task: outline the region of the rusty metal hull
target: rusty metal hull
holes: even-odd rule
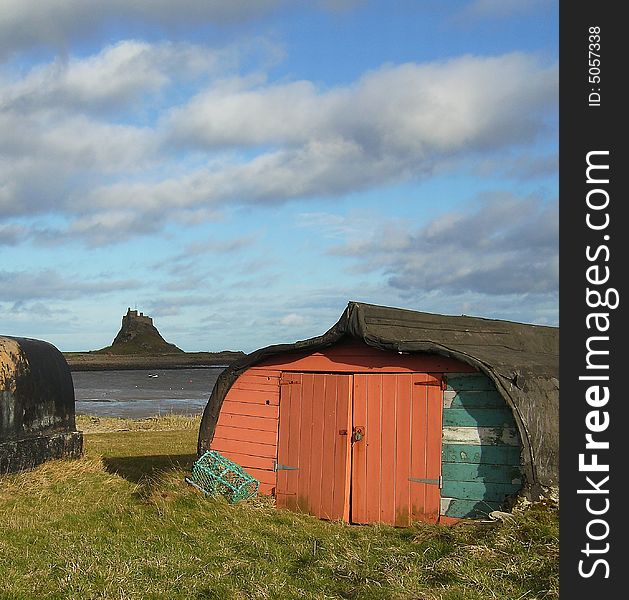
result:
[[[75,430],[75,408],[74,389],[71,374],[63,355],[51,344],[38,340],[23,338],[0,337],[0,472],[13,472],[33,467],[51,458],[80,456],[82,452],[82,434]]]

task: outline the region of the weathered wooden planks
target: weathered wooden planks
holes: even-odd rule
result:
[[[442,491],[442,496],[463,499],[503,502],[507,496],[516,492],[521,488],[521,483],[514,484],[510,483],[503,483],[476,481],[444,481]]]
[[[448,463],[485,463],[495,465],[499,464],[516,466],[520,464],[520,448],[516,446],[466,445],[468,444],[446,444],[444,443],[442,447],[442,461]]]
[[[481,408],[451,408],[445,411],[443,421],[443,426],[474,427],[510,427],[514,425],[513,416],[511,410],[507,408],[503,401],[503,407]]]
[[[463,391],[490,391],[495,392],[495,386],[486,376],[480,373],[451,373],[446,376],[448,390]]]
[[[427,380],[424,374],[355,374],[354,379],[354,427],[360,427],[364,432],[364,438],[353,445],[352,484],[352,522],[359,523],[382,522],[406,527],[414,520],[437,522],[439,514],[439,480],[441,457],[441,387],[429,383],[439,383],[439,379]]]
[[[490,501],[486,500],[468,500],[446,497],[442,497],[441,502],[441,514],[456,518],[473,518],[486,517],[491,511],[498,510],[503,506],[501,502]]]
[[[519,439],[515,425],[508,427],[475,427],[471,426],[457,427],[448,426],[443,428],[443,443],[479,445],[496,445],[519,446]]]
[[[444,481],[503,483],[510,480],[511,483],[521,485],[522,481],[521,476],[521,471],[519,466],[496,465],[488,463],[481,464],[459,463],[446,463],[442,465],[442,474]]]
[[[276,477],[274,466],[277,455],[277,438],[279,411],[279,371],[253,367],[241,375],[228,392],[222,406],[211,447],[241,466],[251,475],[260,481],[259,493],[266,494],[271,493],[275,487]]]
[[[505,401],[496,390],[491,391],[485,390],[464,390],[456,391],[452,389],[448,389],[443,393],[444,409],[455,408],[465,408],[469,409],[478,408],[505,408]]]
[[[520,441],[512,413],[489,379],[481,374],[448,374],[447,388],[443,395],[443,422],[441,514],[447,517],[477,517],[502,507],[507,497],[519,491],[522,485],[520,462]]]

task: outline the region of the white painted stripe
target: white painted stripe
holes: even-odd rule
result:
[[[451,407],[453,400],[457,393],[455,390],[446,390],[443,394],[443,407],[444,409],[448,409]]]
[[[443,497],[441,498],[440,509],[440,514],[442,515],[446,515],[448,509],[451,502],[452,502],[453,498],[447,497]]]
[[[509,427],[453,427],[447,426],[443,428],[443,443],[452,443],[476,445],[498,445],[519,446],[518,436],[515,428]]]

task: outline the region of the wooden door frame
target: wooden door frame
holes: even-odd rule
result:
[[[407,518],[409,524],[413,521],[423,520],[433,523],[440,520],[441,476],[443,374],[418,372],[410,373],[371,372],[354,374],[365,376],[362,380],[365,389],[357,392],[360,379],[354,378],[352,405],[352,425],[356,427],[365,426],[365,440],[369,440],[370,430],[375,425],[368,415],[374,409],[373,396],[369,397],[370,389],[381,396],[376,402],[380,415],[375,443],[380,462],[377,468],[368,456],[366,445],[359,460],[356,455],[356,449],[352,448],[350,507],[350,522],[362,524],[381,522],[402,526]],[[405,408],[408,412],[408,429],[406,433],[406,444],[399,445],[401,439],[398,434],[400,405],[396,404],[393,422],[390,417],[386,426],[384,416],[385,391],[392,383],[386,376],[394,376],[395,386],[399,385],[397,378],[409,376],[405,386],[395,388],[397,394],[407,390]],[[385,476],[390,479],[393,486],[399,486],[401,481],[408,482],[408,495],[405,502],[403,491],[401,504],[391,488],[391,502],[382,495],[382,483]],[[412,412],[417,396],[417,385],[421,386],[426,396],[421,399],[421,405],[426,410],[423,424],[420,416]],[[374,476],[379,482],[378,492],[380,498],[374,515],[374,506],[369,501],[375,491],[373,486]],[[395,467],[387,461],[393,471],[384,469],[383,456],[394,452]],[[413,441],[421,443],[420,462],[415,462],[418,456],[413,449]],[[381,377],[373,390],[369,375]],[[358,406],[364,393],[366,406]],[[424,486],[419,497],[415,486]],[[423,461],[424,467],[419,469],[427,473],[418,473],[418,467]],[[357,477],[357,468],[365,469]],[[407,458],[401,463],[396,462],[403,456]],[[422,496],[421,504],[414,504]],[[419,476],[425,480],[410,479]],[[413,507],[422,508],[415,513]],[[431,389],[439,392],[436,397]],[[418,425],[422,432],[414,430]]]
[[[312,372],[283,372],[280,377],[280,385],[300,384],[299,401],[302,402],[309,396],[305,393],[304,380],[308,376],[312,377],[312,395],[310,408],[313,414],[319,407],[314,401],[316,394],[315,387],[334,381],[336,399],[333,414],[327,414],[325,404],[330,400],[325,387],[324,404],[317,415],[319,420],[316,439],[320,442],[320,451],[316,463],[323,473],[327,464],[327,472],[332,473],[332,496],[322,497],[313,493],[307,481],[296,479],[290,482],[290,471],[298,470],[297,478],[303,473],[298,460],[302,457],[301,434],[295,450],[295,438],[291,438],[290,434],[297,424],[302,427],[303,406],[299,406],[300,413],[293,412],[292,405],[288,407],[283,403],[282,397],[285,393],[280,386],[280,400],[277,436],[276,471],[276,497],[279,506],[298,510],[308,505],[306,498],[313,499],[317,508],[308,507],[308,513],[321,518],[339,518],[349,523],[351,478],[351,445],[349,441],[353,391],[353,374],[347,373],[310,371]],[[309,435],[309,455],[308,474],[312,468],[312,454],[314,437],[312,428]],[[297,465],[281,464],[284,458],[291,456],[290,460],[298,459]],[[294,399],[294,389],[291,385],[289,395],[284,397]],[[338,440],[344,429],[345,443]],[[337,489],[342,489],[340,499],[337,495]],[[346,403],[346,411],[344,415],[342,402]],[[307,494],[299,495],[305,486]],[[338,448],[344,449],[344,455],[338,452]],[[314,418],[309,421],[313,427],[315,423]],[[342,488],[337,486],[342,479]]]

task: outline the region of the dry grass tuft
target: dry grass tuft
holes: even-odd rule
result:
[[[200,423],[201,416],[176,415],[173,414],[156,416],[140,419],[130,419],[111,417],[100,417],[84,415],[76,415],[76,422],[77,429],[86,433],[100,433],[126,431],[166,431],[189,430],[198,430]]]

